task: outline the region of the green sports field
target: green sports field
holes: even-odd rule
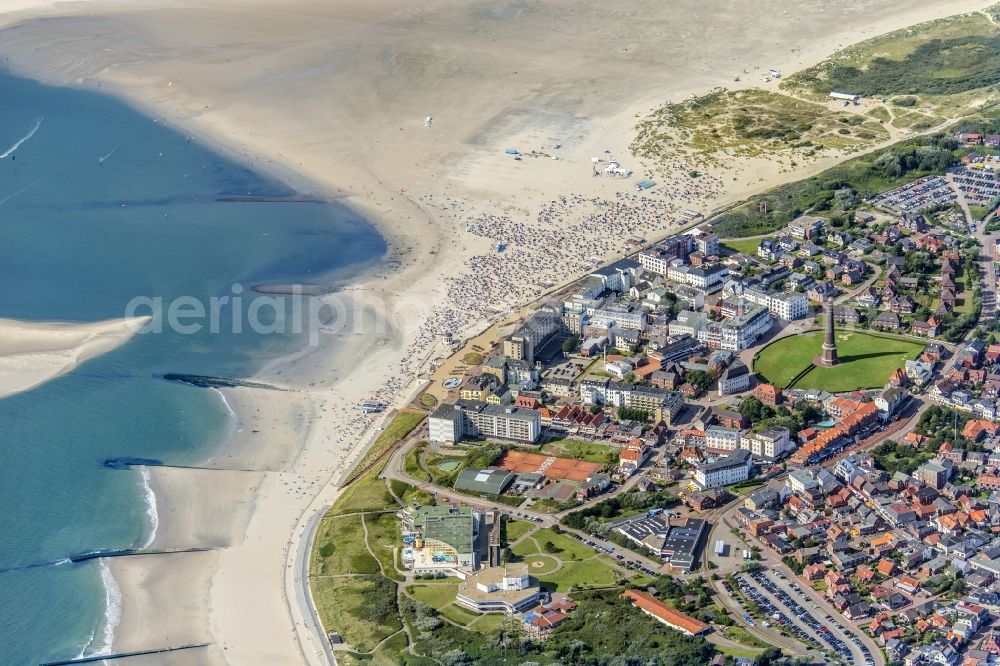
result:
[[[793,388],[815,388],[833,392],[842,392],[863,388],[873,388],[885,385],[893,372],[904,365],[905,361],[915,359],[922,351],[925,345],[920,342],[892,338],[846,330],[836,331],[840,364],[831,368],[812,367],[812,360],[821,353],[824,332],[818,330],[780,339],[761,350],[754,361],[754,369],[764,381],[785,389],[794,380]],[[808,368],[812,368],[797,380],[794,379]]]

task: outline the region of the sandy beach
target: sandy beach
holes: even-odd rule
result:
[[[128,3],[95,0],[85,3],[20,3],[25,11],[1,16],[0,55],[11,69],[43,80],[112,92],[158,119],[251,167],[273,174],[305,193],[340,198],[374,223],[389,241],[389,254],[379,267],[325,300],[356,312],[360,324],[324,337],[324,345],[272,362],[259,378],[287,390],[232,389],[223,393],[235,414],[233,437],[202,471],[161,469],[150,475],[160,521],[153,546],[212,546],[208,554],[123,558],[112,566],[123,596],[123,618],[115,633],[115,650],[161,646],[165,641],[214,643],[196,663],[263,664],[326,663],[321,638],[308,611],[302,577],[312,525],[337,494],[336,482],[362,454],[383,418],[359,413],[356,406],[374,396],[404,406],[429,377],[429,363],[443,357],[442,333],[469,336],[604,258],[627,252],[629,237],[652,239],[678,227],[685,208],[708,212],[751,193],[816,171],[841,158],[835,155],[796,169],[738,160],[690,179],[697,157],[670,164],[654,190],[638,195],[631,180],[592,176],[591,157],[615,157],[641,177],[646,168],[627,152],[636,120],[660,104],[727,85],[744,69],[793,71],[816,62],[849,43],[932,18],[983,8],[990,2],[959,0],[917,4],[891,0],[741,4],[722,2],[635,3],[624,8],[566,2],[434,3],[229,0]],[[549,154],[513,161],[505,148]]]
[[[149,321],[149,317],[135,317],[91,323],[35,322],[0,319],[0,398],[32,389],[47,381],[69,372],[87,360],[106,353],[126,343],[143,326]]]

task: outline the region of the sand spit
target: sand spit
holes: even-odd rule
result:
[[[149,321],[149,317],[136,317],[93,323],[45,323],[0,319],[0,398],[28,390],[68,372],[87,360],[109,352],[125,343],[143,326]]]

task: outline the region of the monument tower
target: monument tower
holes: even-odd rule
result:
[[[825,304],[824,313],[825,311],[825,336],[821,356],[814,358],[814,364],[823,367],[831,367],[838,364],[837,350],[834,327],[833,298],[828,298]]]

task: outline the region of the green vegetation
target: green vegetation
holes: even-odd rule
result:
[[[400,411],[392,419],[368,450],[365,455],[355,468],[354,474],[362,473],[393,448],[416,428],[425,419],[425,414],[420,412]]]
[[[916,358],[925,346],[921,343],[839,329],[837,336],[839,364],[831,368],[813,367],[812,360],[821,353],[823,334],[820,330],[780,339],[763,348],[754,359],[753,369],[767,382],[783,388],[792,383],[799,388],[816,388],[832,392],[841,392],[864,388],[881,387],[887,382],[890,375],[906,361]]]
[[[382,575],[339,577],[312,577],[311,582],[312,594],[323,626],[331,631],[337,631],[355,648],[362,651],[371,650],[380,641],[401,628],[395,598],[395,584]]]
[[[568,514],[561,519],[562,524],[572,528],[592,532],[596,526],[617,518],[633,515],[654,508],[668,508],[676,505],[680,499],[672,493],[663,491],[653,492],[641,492],[631,491]]]
[[[615,585],[617,577],[614,571],[605,558],[597,556],[585,561],[573,562],[565,562],[559,570],[551,574],[539,576],[542,587],[551,591],[568,592],[586,589],[609,587]]]
[[[417,584],[407,587],[407,592],[418,601],[439,609],[454,602],[458,588],[458,583],[432,583],[430,584]]]
[[[594,556],[594,551],[582,543],[563,534],[558,534],[550,528],[541,528],[532,535],[532,539],[526,539],[513,548],[514,554],[524,557],[533,554],[540,554],[544,551],[538,547],[543,545],[550,541],[558,550],[551,554],[558,553],[559,558],[565,561],[585,559]]]
[[[579,605],[566,623],[552,633],[546,642],[538,644],[521,641],[518,628],[508,632],[501,619],[480,619],[468,624],[473,631],[463,630],[442,621],[440,613],[428,605],[406,599],[402,603],[403,616],[414,634],[416,652],[434,656],[437,662],[456,666],[503,663],[505,655],[508,663],[551,666],[568,663],[591,666],[607,663],[607,655],[615,655],[624,664],[656,664],[660,666],[701,666],[711,660],[714,648],[702,638],[684,636],[665,627],[619,598],[619,589],[573,593]],[[397,664],[414,664],[412,656],[404,652],[397,655]],[[495,633],[483,633],[480,625],[487,622],[500,629]]]
[[[690,150],[707,155],[759,156],[776,150],[840,148],[858,147],[888,138],[889,134],[878,122],[860,115],[830,109],[824,105],[760,89],[734,90],[718,89],[708,94],[679,103],[662,106],[638,124],[636,137],[631,146],[633,153],[645,158],[660,159],[679,150]]]
[[[320,618],[326,631],[339,633],[349,645],[360,651],[369,651],[382,640],[396,632],[402,627],[396,602],[396,584],[393,579],[402,580],[395,567],[395,550],[399,536],[398,526],[393,513],[399,506],[383,480],[378,478],[380,467],[374,467],[347,488],[340,496],[321,521],[310,554],[309,578],[311,592]],[[405,496],[411,487],[402,484],[393,486]]]
[[[969,205],[969,211],[973,219],[978,222],[982,220],[991,212],[992,208],[990,207],[978,205]]]
[[[349,574],[379,574],[379,564],[368,552],[365,546],[364,534],[360,515],[338,517],[324,517],[319,526],[315,539],[319,546],[310,563],[310,575]]]
[[[426,407],[431,408],[435,407],[438,403],[438,399],[434,396],[428,393],[425,393],[420,396],[419,400],[420,404]]]
[[[507,542],[511,543],[515,541],[532,530],[536,526],[532,523],[524,520],[507,520],[504,524]]]
[[[837,199],[839,191],[846,189],[853,193],[854,197],[867,198],[918,177],[941,172],[955,160],[952,151],[958,146],[950,135],[940,134],[926,137],[918,137],[894,144],[882,150],[851,159],[809,178],[782,185],[755,196],[717,217],[712,229],[723,238],[743,237],[770,233],[779,229],[795,218],[807,212],[818,215],[835,214],[843,211]]]
[[[562,439],[547,443],[540,448],[540,453],[552,456],[576,459],[608,465],[618,461],[618,450],[607,445],[571,439]]]
[[[424,450],[429,444],[428,442],[419,442],[408,450],[404,458],[404,472],[410,477],[427,482],[433,481],[431,475],[423,469],[420,463],[420,456]]]
[[[764,649],[770,646],[750,633],[744,628],[740,626],[734,625],[724,628],[723,635],[732,640],[752,648],[757,648]]]
[[[346,488],[338,500],[328,512],[326,516],[334,516],[369,511],[383,511],[397,506],[383,479],[378,479],[377,470],[373,469]]]
[[[725,241],[723,245],[739,253],[756,257],[757,249],[763,239],[764,238],[753,238],[751,239],[730,239]]]
[[[793,75],[784,82],[783,87],[823,95],[832,90],[847,92],[868,97],[895,95],[952,95],[984,89],[1000,82],[1000,33],[997,26],[980,13],[970,13],[918,25],[867,40],[843,50],[815,66]]]
[[[481,365],[483,361],[483,355],[478,352],[473,351],[468,353],[463,357],[463,361],[467,364],[473,366]]]
[[[887,440],[870,451],[878,467],[892,474],[899,472],[910,474],[919,466],[934,456],[933,452],[926,450],[920,450],[905,444],[899,444],[891,440]]]

